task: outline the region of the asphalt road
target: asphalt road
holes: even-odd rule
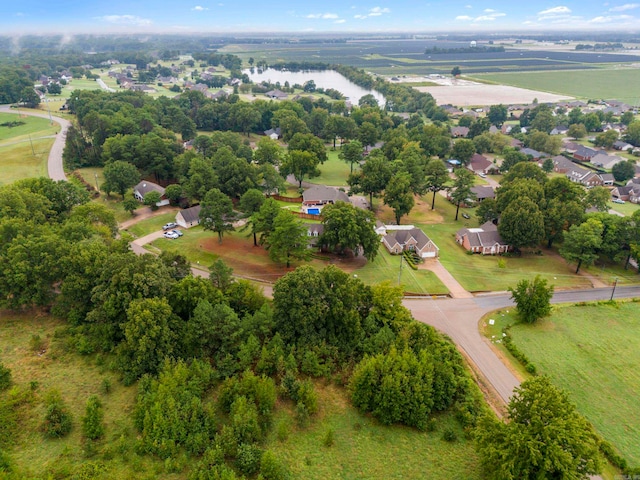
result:
[[[57,135],[48,157],[48,176],[55,181],[68,179],[64,172],[62,156],[65,144],[67,131],[71,124],[68,120],[53,116],[50,116],[52,120],[61,126],[61,130]],[[12,109],[10,105],[0,105],[0,112],[26,115],[49,119],[49,113],[37,113],[21,109]]]

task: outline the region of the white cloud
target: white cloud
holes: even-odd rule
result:
[[[634,3],[630,3],[632,4],[626,4],[618,6],[613,7],[609,9],[609,12],[619,12],[631,10],[635,9],[639,7],[640,7],[640,4]]]
[[[551,8],[539,12],[538,15],[543,16],[548,15],[567,14],[571,13],[571,11],[568,7],[564,6],[558,6],[556,7]]]
[[[473,8],[472,5],[468,4],[469,5],[465,5],[466,10],[467,9],[471,9]]]
[[[623,22],[621,21],[632,19],[633,17],[629,15],[613,15],[611,16],[599,16],[592,19],[587,22],[589,23],[596,24],[600,24],[616,22]]]
[[[495,21],[498,17],[502,17],[506,15],[502,13],[503,14],[494,14],[479,16],[474,19],[474,22]]]
[[[96,17],[99,20],[116,25],[137,26],[150,26],[153,22],[149,19],[142,18],[138,16],[132,15],[104,15],[106,16]]]
[[[198,6],[193,7],[191,10],[194,11],[204,11],[209,9],[205,7],[203,7],[198,5]]]
[[[339,19],[334,22],[336,24],[342,24],[346,22],[346,20],[344,19]]]
[[[488,8],[483,10],[484,13],[492,13],[496,12],[496,10]]]
[[[455,20],[462,21],[469,21],[473,20],[473,17],[466,15],[463,15],[455,17]]]
[[[323,14],[310,14],[306,15],[306,18],[311,19],[337,19],[340,17],[336,14],[332,13],[325,13]]]
[[[365,19],[369,17],[375,17],[380,16],[384,14],[390,13],[391,11],[389,8],[375,7],[371,9],[370,9],[368,13],[366,14],[360,14],[354,15],[354,18],[359,19]]]

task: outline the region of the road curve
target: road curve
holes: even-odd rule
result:
[[[64,172],[62,156],[65,144],[67,131],[71,124],[68,120],[55,116],[51,116],[52,120],[61,126],[61,130],[56,136],[54,143],[49,153],[48,162],[48,176],[54,180],[68,180]],[[45,113],[38,113],[22,110],[12,109],[10,105],[0,105],[0,112],[7,113],[21,114],[31,116],[49,119],[49,114]]]

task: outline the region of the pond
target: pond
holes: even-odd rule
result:
[[[243,70],[255,84],[264,81],[266,81],[274,84],[279,81],[282,86],[288,81],[291,86],[295,84],[304,85],[304,83],[310,80],[314,81],[317,87],[325,89],[332,88],[342,93],[353,105],[357,105],[360,98],[368,94],[374,95],[380,106],[384,106],[386,101],[383,95],[376,91],[363,88],[357,85],[339,73],[333,70],[311,71],[283,71],[272,69],[268,69],[261,71],[254,67],[252,74],[251,69]]]

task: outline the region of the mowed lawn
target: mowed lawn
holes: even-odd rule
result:
[[[431,194],[423,197],[420,206],[405,219],[401,223],[414,223],[422,228],[426,235],[432,239],[439,248],[439,260],[466,290],[473,292],[486,291],[503,291],[525,278],[531,278],[538,274],[559,288],[586,288],[591,286],[589,280],[572,272],[576,269],[570,266],[553,251],[542,250],[542,254],[525,253],[521,256],[495,256],[469,255],[455,240],[455,232],[464,227],[478,227],[478,222],[473,209],[461,209],[458,221],[454,221],[456,207],[440,195],[436,196],[436,209],[437,215],[427,222],[423,220],[434,213],[430,212]],[[470,215],[471,219],[463,219],[462,212]]]
[[[555,306],[551,317],[533,325],[517,324],[512,327],[511,334],[515,344],[526,354],[542,374],[548,374],[556,385],[570,392],[572,400],[603,437],[617,447],[633,467],[640,467],[640,403],[637,399],[640,395],[640,331],[637,326],[640,315],[640,303],[628,302],[615,305],[581,306]]]
[[[10,143],[22,141],[29,142],[29,135],[33,140],[43,136],[54,135],[60,130],[60,126],[55,123],[51,125],[48,119],[23,115],[18,115],[18,110],[13,110],[17,113],[0,113],[0,146]],[[2,125],[14,122],[24,123],[24,125],[12,126]]]
[[[325,386],[316,381],[316,389],[319,399],[319,411],[308,428],[301,430],[296,428],[291,408],[280,410],[273,419],[275,427],[266,443],[266,447],[272,450],[289,465],[294,478],[314,480],[397,479],[459,479],[472,480],[481,478],[478,458],[471,441],[466,439],[459,425],[450,415],[436,415],[436,430],[432,432],[422,432],[403,426],[382,426],[372,417],[360,413],[352,407],[345,391],[333,385]],[[289,425],[291,432],[286,441],[280,442],[276,437],[277,426],[284,422]],[[448,443],[442,439],[442,433],[447,426],[457,432],[458,441]],[[324,440],[329,430],[333,432],[334,445],[325,447]]]
[[[28,140],[18,143],[6,146],[0,146],[0,185],[9,184],[17,180],[21,179],[34,177],[47,176],[47,163],[49,152],[55,139],[41,139],[39,140],[33,140],[31,144]]]
[[[321,171],[321,175],[317,177],[304,179],[308,182],[321,185],[338,186],[347,187],[347,181],[350,171],[350,166],[338,157],[341,148],[337,147],[335,151],[330,148],[327,148],[327,155],[328,159],[323,164],[319,165],[319,170]],[[360,167],[354,165],[354,170]]]
[[[557,72],[543,71],[535,72],[476,74],[472,75],[482,80],[489,80],[497,83],[519,87],[591,99],[615,99],[635,105],[640,97],[640,69],[599,69],[593,70],[558,71]]]

